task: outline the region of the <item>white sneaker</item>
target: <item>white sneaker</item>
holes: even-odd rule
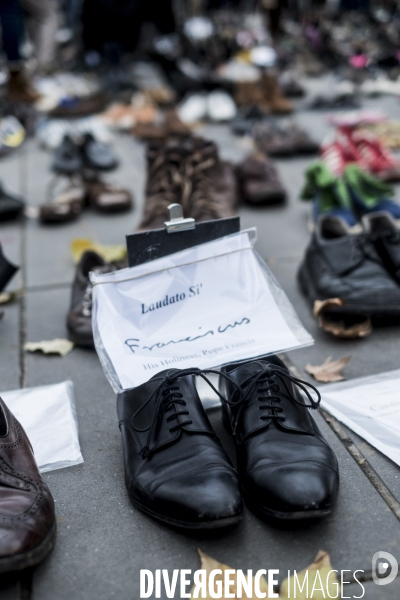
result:
[[[205,119],[207,115],[207,97],[202,94],[194,94],[185,99],[182,104],[178,107],[177,111],[180,118],[183,122],[187,124],[191,124]]]
[[[210,93],[207,98],[207,113],[210,120],[216,122],[230,121],[237,115],[237,109],[235,103],[229,94],[221,90],[217,90]]]

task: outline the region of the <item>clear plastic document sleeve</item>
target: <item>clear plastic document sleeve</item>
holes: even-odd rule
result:
[[[107,274],[90,274],[93,285],[93,326],[96,348],[106,374],[115,392],[140,385],[162,370],[169,368],[215,368],[224,364],[313,344],[312,338],[302,326],[286,296],[267,266],[253,249],[257,232],[252,229],[170,255],[145,264]]]

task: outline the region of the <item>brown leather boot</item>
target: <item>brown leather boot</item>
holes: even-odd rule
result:
[[[271,112],[279,114],[287,114],[293,112],[294,108],[291,102],[290,102],[284,97],[280,88],[277,76],[264,73],[261,79],[261,83],[260,83],[264,98],[269,102]]]
[[[12,70],[9,72],[8,87],[8,100],[19,103],[35,103],[40,97],[40,95],[33,87],[22,70]]]
[[[54,503],[51,493],[40,475],[29,440],[20,424],[0,397],[0,573],[19,570],[38,564],[49,553],[53,546],[56,533],[56,527]]]
[[[185,165],[185,181],[182,198],[185,216],[191,217],[198,221],[205,221],[234,216],[238,198],[237,179],[233,168],[231,164],[220,160],[217,148],[215,143],[201,138],[192,138],[191,142],[192,146]]]
[[[144,211],[144,215],[137,231],[163,228],[165,223],[169,218],[168,206],[172,203],[181,203],[183,179],[182,177],[184,161],[187,155],[187,149],[183,147],[182,142],[178,139],[173,138],[163,141],[154,141],[149,144],[147,151],[147,158],[148,172],[146,188],[146,197]]]
[[[238,82],[235,87],[235,92],[234,97],[235,101],[238,106],[256,106],[267,114],[271,112],[271,106],[268,98],[265,94],[260,81],[247,81],[243,82]]]

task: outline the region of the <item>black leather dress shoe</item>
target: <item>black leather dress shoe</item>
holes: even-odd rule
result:
[[[241,389],[241,393],[225,378],[220,378],[220,391],[225,397],[224,407],[225,421],[235,437],[238,465],[238,472],[244,498],[249,507],[262,517],[273,517],[283,519],[299,519],[321,517],[329,514],[336,500],[339,480],[337,460],[307,409],[318,407],[319,401],[313,400],[306,387],[311,385],[293,377],[279,358],[274,355],[254,361],[226,366],[221,371],[222,375],[228,375]],[[308,404],[303,400],[298,387],[306,393]]]
[[[400,287],[389,274],[368,235],[364,233],[359,235],[351,235],[344,221],[340,217],[325,216],[320,218],[318,225],[311,239],[298,274],[298,278],[301,290],[313,304],[315,300],[323,300],[333,298],[340,298],[344,304],[333,311],[339,314],[384,318],[400,318]]]
[[[364,228],[369,238],[381,259],[384,266],[390,275],[400,284],[400,230],[397,226],[393,216],[387,212],[383,212],[370,213],[364,216],[362,220]]]
[[[175,526],[192,529],[210,529],[236,524],[242,516],[243,506],[237,475],[213,430],[196,391],[193,371],[170,369],[157,374],[145,384],[122,393],[117,398],[117,408],[123,443],[125,471],[125,482],[130,498],[136,507],[155,518]]]

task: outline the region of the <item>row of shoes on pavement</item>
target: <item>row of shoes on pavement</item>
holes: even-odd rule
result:
[[[85,208],[90,207],[102,212],[117,212],[131,209],[134,203],[132,194],[128,189],[104,179],[103,173],[111,171],[118,167],[119,161],[110,144],[98,139],[91,131],[81,133],[66,133],[61,142],[54,152],[51,168],[56,175],[49,185],[48,194],[49,200],[39,207],[39,216],[42,223],[60,223],[75,220]]]
[[[172,138],[162,141],[155,141],[148,146],[147,155],[148,178],[146,188],[146,200],[143,218],[139,226],[139,230],[162,228],[168,216],[168,204],[177,203],[182,204],[184,217],[193,217],[197,221],[202,221],[233,216],[239,199],[251,204],[266,205],[284,201],[286,194],[273,164],[261,153],[249,156],[241,164],[234,166],[229,162],[221,160],[215,143],[195,136],[183,138]]]
[[[125,478],[128,495],[134,506],[152,517],[170,525],[192,530],[221,528],[237,524],[244,515],[244,500],[250,509],[264,519],[299,520],[328,516],[335,505],[339,483],[338,460],[309,412],[319,406],[320,396],[315,388],[293,376],[278,357],[272,356],[254,361],[228,365],[221,370],[219,392],[223,407],[223,420],[235,443],[237,458],[237,471],[233,466],[208,418],[198,395],[195,383],[196,377],[206,378],[206,374],[198,369],[171,369],[158,373],[146,383],[120,394],[117,399],[117,410],[123,445]],[[42,561],[52,548],[56,534],[55,504],[50,491],[40,475],[29,440],[20,424],[0,397],[0,516],[0,574],[32,567]],[[299,391],[306,390],[306,401]]]
[[[341,321],[346,326],[371,320],[380,323],[398,322],[400,315],[400,231],[398,224],[390,213],[383,211],[367,213],[362,219],[363,231],[358,234],[352,234],[344,219],[338,216],[328,215],[321,216],[313,233],[298,273],[298,280],[301,290],[314,308],[316,301],[334,300],[324,315],[330,322]]]
[[[169,217],[168,206],[174,202],[182,205],[185,217],[192,217],[198,222],[234,216],[239,196],[250,204],[261,206],[279,204],[285,201],[286,193],[273,163],[262,155],[251,155],[235,167],[229,163],[221,160],[215,143],[195,137],[185,139],[171,138],[164,141],[154,141],[149,144],[147,150],[147,159],[148,171],[144,215],[138,227],[139,231],[163,228]],[[67,317],[68,336],[75,344],[87,347],[94,347],[91,312],[91,301],[92,285],[89,278],[90,270],[113,270],[125,265],[106,264],[100,255],[92,251],[85,251],[77,265],[72,288],[70,308]]]

